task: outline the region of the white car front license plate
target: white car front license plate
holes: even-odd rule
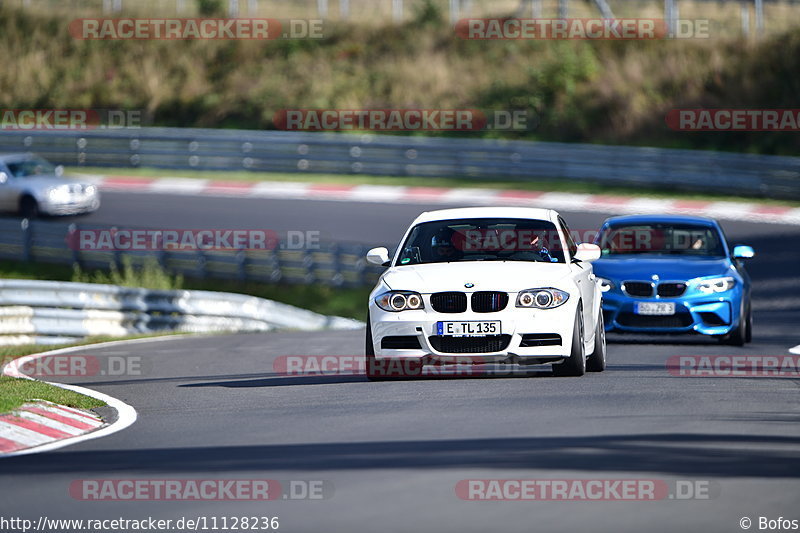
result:
[[[641,315],[658,315],[663,316],[675,314],[675,302],[637,302],[635,309],[636,314]]]
[[[446,322],[437,322],[437,334],[441,336],[470,337],[481,337],[491,335],[501,335],[501,321],[463,321],[459,322],[451,321]]]

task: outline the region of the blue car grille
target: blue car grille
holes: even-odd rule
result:
[[[625,281],[623,284],[623,289],[628,295],[636,297],[651,297],[653,294],[653,284],[649,282]]]
[[[616,320],[618,324],[625,327],[640,328],[684,328],[689,326],[694,322],[690,313],[681,313],[667,316],[649,315],[639,315],[628,312],[622,312],[617,315]]]
[[[669,283],[662,283],[657,286],[657,294],[661,297],[678,297],[684,294],[687,287],[685,283],[667,282]]]

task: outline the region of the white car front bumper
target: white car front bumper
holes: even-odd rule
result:
[[[515,308],[516,294],[510,294],[509,303],[503,311],[488,313],[477,313],[469,310],[462,313],[440,313],[433,310],[430,304],[430,295],[423,295],[426,309],[397,312],[388,312],[381,309],[371,299],[369,307],[373,345],[376,359],[422,359],[431,364],[468,362],[478,360],[489,363],[499,362],[523,364],[531,364],[551,362],[570,355],[576,307],[573,298],[562,306],[552,309]],[[486,337],[444,337],[437,335],[437,323],[441,321],[489,321],[501,321],[501,335]]]

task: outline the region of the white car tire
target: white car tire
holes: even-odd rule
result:
[[[575,322],[573,332],[570,356],[565,358],[563,362],[556,364],[552,366],[554,376],[565,377],[574,377],[583,376],[586,372],[586,359],[583,340],[584,336],[583,331],[584,327],[582,317],[582,308],[579,306],[576,312]]]
[[[605,331],[603,315],[601,310],[598,315],[596,323],[594,343],[594,352],[588,357],[586,366],[588,372],[601,372],[605,370],[607,362],[607,353]]]

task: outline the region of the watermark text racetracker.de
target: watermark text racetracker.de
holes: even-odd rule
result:
[[[454,487],[457,498],[468,501],[635,501],[640,502],[670,500],[709,500],[719,496],[720,488],[717,482],[709,480],[622,479],[609,479],[467,479],[458,481]]]
[[[66,238],[69,248],[76,251],[262,251],[285,250],[315,250],[320,248],[321,232],[316,230],[303,231],[299,230],[288,230],[283,237],[275,230],[263,229],[125,229],[111,228],[109,229],[76,229],[68,233]]]
[[[679,377],[755,377],[778,378],[800,378],[800,355],[675,355],[667,358],[666,369],[671,375]]]
[[[134,128],[140,128],[142,124],[142,110],[104,109],[81,109],[31,108],[29,109],[0,109],[0,130],[7,131],[57,131]]]
[[[148,366],[140,356],[123,356],[111,355],[104,357],[80,354],[51,354],[42,356],[22,356],[11,361],[5,366],[6,370],[10,370],[16,375],[24,375],[32,378],[43,379],[71,377],[108,376],[140,376],[145,375]]]
[[[638,18],[531,18],[471,18],[458,21],[455,26],[455,34],[463,39],[494,40],[540,39],[545,40],[647,40],[671,38],[709,38],[710,20],[702,19],[693,20],[683,19],[676,21],[673,29],[662,19]]]
[[[492,130],[505,131],[527,131],[533,129],[537,123],[536,118],[531,111],[510,109],[486,111],[475,109],[284,109],[275,113],[272,120],[277,129],[292,131],[395,131],[467,132]]]
[[[764,131],[787,132],[800,132],[800,109],[704,109],[671,109],[665,117],[666,124],[671,130],[687,132],[714,131],[746,131],[759,132]]]
[[[68,490],[70,496],[74,499],[82,501],[247,501],[259,502],[278,500],[324,500],[333,498],[335,489],[332,482],[328,480],[286,480],[264,479],[78,479],[70,483]]]
[[[70,35],[75,39],[82,40],[261,40],[284,39],[320,39],[324,37],[323,19],[298,19],[282,20],[270,18],[173,18],[159,19],[137,18],[84,18],[73,20],[69,26]]]

